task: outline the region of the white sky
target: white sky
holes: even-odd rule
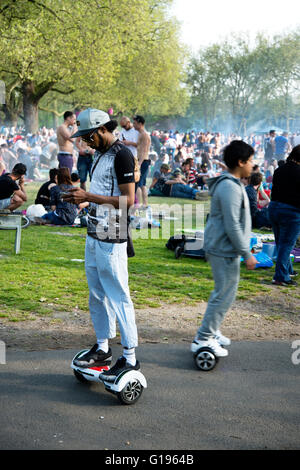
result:
[[[287,32],[295,27],[300,25],[300,0],[199,0],[174,0],[174,5],[170,13],[183,23],[181,27],[182,32],[181,37],[183,42],[192,48],[195,53],[201,46],[206,46],[214,42],[219,42],[232,32],[249,32],[252,38],[258,32],[263,32],[268,36],[272,36],[277,33]]]

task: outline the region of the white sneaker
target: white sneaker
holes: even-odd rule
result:
[[[191,350],[194,354],[195,353],[201,348],[202,348],[206,347],[211,349],[217,358],[218,357],[224,357],[228,356],[228,350],[224,349],[216,339],[212,339],[201,341],[203,340],[197,340],[195,339],[191,345]]]
[[[231,344],[231,340],[225,336],[221,334],[220,330],[218,330],[215,338],[219,343],[222,346],[229,346]]]

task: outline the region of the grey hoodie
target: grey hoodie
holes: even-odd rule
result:
[[[243,256],[245,260],[251,257],[250,246],[251,224],[251,218],[249,206],[249,200],[243,185],[238,179],[226,171],[219,176],[208,180],[209,191],[211,196],[211,205],[209,218],[205,229],[204,242],[204,250],[209,254],[222,257],[232,257]]]

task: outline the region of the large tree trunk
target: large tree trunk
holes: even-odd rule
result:
[[[38,105],[39,99],[36,97],[35,86],[34,82],[29,81],[22,84],[23,107],[25,130],[26,133],[30,133],[32,134],[38,132]]]
[[[52,82],[44,81],[46,82],[37,83],[29,80],[22,83],[23,107],[25,129],[27,133],[37,133],[39,124],[38,121],[38,106],[41,99],[47,92],[49,92],[56,82],[54,79]]]

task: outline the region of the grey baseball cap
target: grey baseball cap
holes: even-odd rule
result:
[[[105,112],[101,110],[91,108],[87,108],[87,109],[79,113],[77,120],[78,131],[70,137],[72,138],[77,137],[87,134],[92,131],[109,122],[111,117]]]

